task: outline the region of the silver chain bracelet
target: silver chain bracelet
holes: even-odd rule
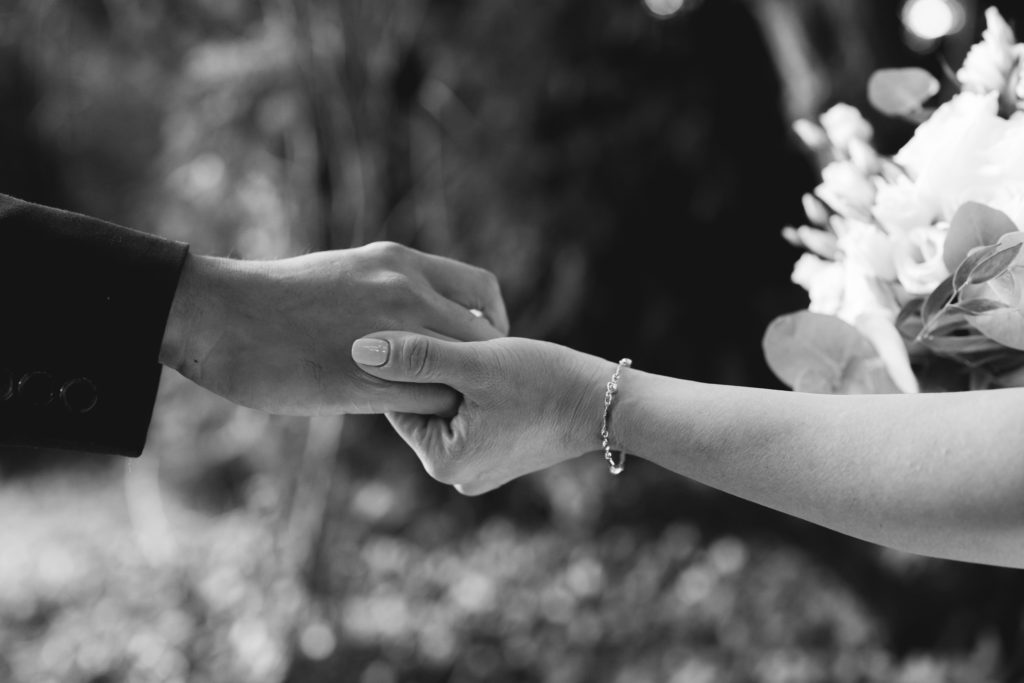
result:
[[[606,386],[602,426],[600,435],[605,458],[609,465],[610,474],[617,475],[623,472],[624,468],[626,455],[625,451],[619,451],[619,457],[617,461],[610,444],[609,422],[610,408],[618,389],[618,384],[623,368],[631,367],[632,361],[628,358],[623,358],[619,362],[611,379]]]

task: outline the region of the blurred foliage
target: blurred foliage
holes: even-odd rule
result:
[[[517,334],[544,337],[608,357],[630,353],[640,368],[707,381],[778,387],[760,356],[760,335],[773,316],[804,306],[803,294],[788,281],[793,255],[778,228],[801,215],[800,194],[814,184],[814,169],[787,130],[788,118],[841,99],[862,105],[865,74],[887,62],[924,63],[928,56],[907,54],[890,0],[690,0],[684,13],[658,21],[636,0],[517,2],[335,0],[8,0],[0,4],[0,191],[187,240],[195,252],[263,259],[387,238],[489,267],[499,275]],[[55,453],[6,454],[0,508],[0,682],[241,681],[599,681],[745,682],[1014,680],[1024,666],[1019,645],[1024,586],[1017,573],[891,553],[721,494],[634,460],[627,477],[611,479],[597,461],[582,459],[469,500],[429,480],[378,418],[297,420],[238,409],[167,372],[145,456],[137,462]],[[910,132],[875,118],[883,149]]]

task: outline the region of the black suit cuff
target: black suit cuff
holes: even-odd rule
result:
[[[0,306],[8,328],[0,341],[0,444],[59,448],[138,456],[145,443],[160,379],[159,351],[170,307],[189,246],[78,214],[32,204],[0,194]]]

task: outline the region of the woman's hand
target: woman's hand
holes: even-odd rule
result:
[[[379,329],[400,329],[460,340],[485,340],[508,334],[508,322],[496,278],[485,270],[390,243],[375,243],[361,248],[321,252],[276,261],[249,261],[191,256],[186,263],[172,307],[159,359],[200,385],[236,403],[273,413],[303,415],[397,411],[428,414],[452,414],[459,400],[454,391],[439,384],[394,384],[366,374],[353,362],[348,351],[356,338]],[[473,315],[471,309],[482,311],[484,316]]]
[[[476,495],[492,490],[517,477],[599,449],[605,385],[615,368],[615,364],[554,344],[518,338],[509,338],[477,343],[455,343],[407,333],[383,332],[355,341],[351,355],[369,373],[383,380],[405,383],[447,384],[463,396],[455,417],[432,417],[392,411],[387,417],[402,437],[414,450],[429,474],[439,481],[454,485],[463,494]]]

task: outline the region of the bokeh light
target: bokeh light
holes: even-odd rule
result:
[[[902,20],[907,31],[919,39],[930,41],[955,33],[964,26],[964,8],[957,0],[909,0],[903,5]]]
[[[680,11],[687,4],[687,0],[644,0],[644,4],[649,11],[656,16],[661,17],[668,17],[673,15]]]

